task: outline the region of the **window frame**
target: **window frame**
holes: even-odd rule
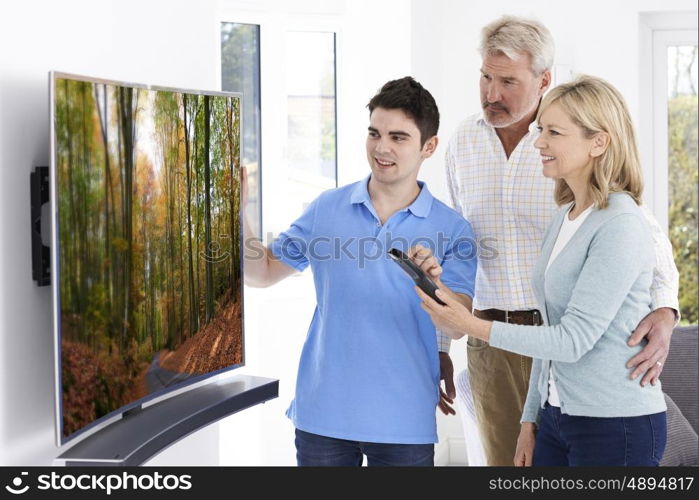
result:
[[[697,45],[697,11],[666,13],[641,13],[640,18],[640,97],[639,146],[646,185],[643,200],[667,235],[669,230],[668,140],[667,55],[668,47],[678,45]]]
[[[234,23],[253,24],[259,26],[260,60],[260,161],[259,180],[261,188],[260,197],[261,204],[260,225],[264,242],[268,243],[269,235],[284,229],[288,226],[290,215],[297,216],[301,213],[291,215],[283,203],[274,203],[274,200],[283,200],[285,181],[295,174],[287,165],[286,152],[279,146],[286,143],[287,121],[279,119],[279,110],[286,110],[286,99],[284,75],[284,65],[274,63],[284,59],[284,39],[287,31],[309,31],[335,33],[335,117],[336,149],[335,187],[339,181],[342,164],[341,124],[343,113],[341,76],[342,58],[342,43],[344,23],[341,14],[299,14],[277,8],[271,3],[254,4],[240,0],[219,8],[215,20],[215,41],[212,45],[217,56],[216,80],[220,86],[222,81],[221,38],[221,23]],[[280,224],[283,219],[286,225]]]
[[[333,35],[334,65],[333,71],[334,85],[334,90],[335,118],[334,122],[335,132],[335,158],[334,179],[332,182],[320,175],[312,174],[301,169],[296,168],[291,165],[287,165],[287,171],[290,178],[297,181],[303,182],[307,179],[311,183],[322,186],[326,189],[334,188],[338,187],[338,146],[339,142],[338,135],[338,83],[337,79],[338,71],[337,51],[338,43],[337,41],[338,35],[337,31],[326,29],[300,29],[287,27],[282,36],[287,36],[289,32],[308,33],[321,33]],[[288,145],[288,122],[284,123],[285,132],[284,136],[286,145]],[[288,104],[286,101],[284,109],[288,109]],[[285,91],[285,100],[288,96]]]
[[[262,237],[264,225],[263,204],[264,199],[263,192],[263,177],[262,166],[264,161],[264,157],[262,145],[262,133],[263,125],[262,108],[263,104],[262,89],[262,27],[260,23],[253,20],[255,17],[249,17],[250,13],[235,16],[250,20],[251,21],[241,20],[228,21],[222,20],[218,20],[216,25],[217,27],[216,59],[218,63],[216,66],[216,79],[221,91],[223,84],[222,55],[222,48],[221,31],[223,23],[242,24],[253,25],[258,27],[258,41],[259,79],[260,83],[258,89],[260,101],[260,108],[259,112],[260,120],[260,137],[257,138],[258,148],[258,167],[257,176],[258,190],[257,197],[259,204],[257,208],[257,214],[259,225],[259,231],[256,237]],[[242,144],[244,121],[241,108],[241,161],[242,159]],[[241,94],[241,101],[245,101],[245,96]]]

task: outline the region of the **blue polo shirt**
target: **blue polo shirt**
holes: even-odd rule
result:
[[[300,218],[270,246],[277,259],[300,271],[311,265],[315,284],[317,304],[300,359],[295,396],[286,414],[300,430],[329,437],[375,443],[423,444],[437,442],[435,409],[439,399],[439,361],[436,331],[427,313],[423,311],[412,281],[386,253],[392,246],[405,251],[418,243],[431,248],[443,267],[442,281],[456,292],[473,296],[477,248],[471,225],[460,215],[432,196],[424,183],[419,182],[420,194],[410,206],[396,213],[382,226],[369,197],[366,180],[325,192],[313,201]]]

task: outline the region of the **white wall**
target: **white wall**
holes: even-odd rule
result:
[[[475,3],[458,0],[413,0],[413,42],[412,51],[413,75],[432,91],[440,108],[442,120],[440,128],[441,147],[437,154],[423,165],[421,175],[428,182],[433,193],[447,199],[443,162],[445,146],[456,127],[465,116],[479,111],[479,72],[481,61],[478,49],[481,27],[505,13],[537,18],[549,28],[556,42],[555,64],[570,66],[573,73],[587,73],[605,78],[617,87],[625,97],[634,120],[638,124],[640,107],[639,94],[640,85],[639,14],[643,12],[697,10],[697,0],[588,0],[584,2],[565,2],[546,0],[493,0]],[[457,441],[463,436],[458,419],[449,417],[439,419],[442,440]],[[452,344],[452,356],[457,372],[465,367],[465,339]]]
[[[34,166],[49,164],[48,71],[53,70],[170,87],[220,89],[217,22],[238,21],[229,14],[272,16],[279,26],[296,22],[313,24],[328,18],[337,20],[342,30],[338,70],[340,153],[340,183],[362,178],[368,172],[364,152],[368,113],[364,105],[384,81],[410,73],[410,4],[402,0],[294,0],[227,1],[205,0],[113,0],[96,2],[87,0],[0,2],[0,238],[0,465],[48,465],[60,451],[53,444],[53,362],[49,287],[37,288],[31,278],[28,175]],[[185,439],[155,459],[152,464],[206,464],[218,462],[218,441],[221,434],[221,463],[282,465],[294,463],[292,428],[283,414],[291,398],[300,350],[315,302],[309,272],[270,290],[248,290],[246,297],[247,365],[241,372],[281,379],[280,399],[243,413]],[[263,102],[263,114],[271,126],[281,118],[276,110]],[[284,209],[283,200],[269,199],[264,203]],[[264,167],[273,180],[274,166]],[[266,144],[269,151],[280,145]],[[298,214],[288,214],[289,223]]]
[[[98,2],[75,0],[58,2],[37,0],[24,2],[3,2],[0,7],[0,99],[2,103],[0,145],[0,290],[0,464],[50,464],[59,451],[53,443],[53,364],[50,295],[49,287],[37,288],[31,278],[28,175],[35,165],[49,165],[48,72],[52,69],[113,79],[188,88],[219,89],[212,45],[217,41],[211,32],[216,6],[214,1],[197,1],[197,8],[187,1],[163,1],[141,2],[133,0]],[[217,455],[217,440],[209,430],[210,454]],[[198,463],[195,458],[183,463]]]

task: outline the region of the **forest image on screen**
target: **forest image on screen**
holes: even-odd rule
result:
[[[232,95],[205,95],[54,77],[54,129],[58,230],[60,363],[63,438],[119,408],[190,378],[243,364],[240,187],[240,97]]]

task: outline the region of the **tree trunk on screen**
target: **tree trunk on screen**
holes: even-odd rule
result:
[[[146,263],[146,259],[151,250],[151,243],[147,228],[148,224],[146,204],[146,198],[148,194],[144,192],[142,196],[141,217],[141,234],[143,250],[143,262],[141,263],[142,271],[142,287],[145,293],[148,283],[151,278],[149,275],[150,271],[149,267]],[[148,313],[148,301],[147,296],[144,292],[144,299],[142,303],[143,319],[140,323],[139,345],[143,342],[149,334]]]
[[[115,230],[114,239],[118,236],[120,244],[118,249],[113,250],[115,270],[119,269],[118,280],[116,271],[115,271],[114,290],[114,297],[115,307],[113,321],[118,332],[118,344],[120,348],[125,344],[124,307],[124,267],[125,257],[122,243],[124,240],[124,202],[125,198],[124,189],[124,169],[123,132],[121,124],[122,109],[121,90],[117,86],[115,93],[117,120],[117,138],[118,168],[116,169],[118,174],[119,209],[118,230],[115,226]],[[116,204],[116,199],[112,196],[113,204]]]
[[[172,174],[167,152],[168,147],[167,132],[165,129],[163,141],[165,180],[166,217],[165,220],[167,257],[165,257],[166,267],[167,293],[167,345],[170,350],[174,347],[175,320],[174,309],[174,254],[173,233],[172,186]]]
[[[76,192],[76,184],[73,171],[75,162],[74,158],[73,125],[73,112],[70,105],[71,100],[68,80],[64,80],[64,85],[66,104],[65,116],[68,141],[66,170],[68,179],[69,223],[71,231],[75,231],[77,227]],[[63,270],[69,277],[70,285],[70,299],[69,306],[72,311],[77,314],[80,312],[80,303],[78,283],[78,258],[76,250],[76,240],[70,237],[66,242],[66,252],[68,257],[69,269]],[[81,341],[83,340],[82,331],[78,328],[79,330],[73,334]]]
[[[83,81],[80,87],[80,123],[81,129],[80,138],[81,146],[79,163],[81,168],[78,196],[80,201],[80,206],[78,210],[78,227],[75,236],[79,244],[79,267],[80,271],[79,278],[79,291],[81,299],[81,329],[84,336],[84,342],[94,349],[94,335],[89,335],[86,327],[87,323],[88,295],[88,280],[92,278],[88,245],[88,219],[89,213],[87,204],[90,191],[89,170],[90,156],[89,152],[88,121],[87,89],[90,84]]]
[[[207,257],[205,262],[206,274],[206,323],[209,323],[213,316],[214,311],[213,304],[213,267],[210,256],[211,248],[211,205],[210,156],[210,98],[207,94],[204,98],[204,152],[204,167],[205,189],[205,253]]]
[[[124,348],[134,326],[132,282],[133,244],[133,222],[132,218],[133,204],[133,175],[134,171],[135,123],[134,108],[135,110],[138,93],[135,100],[132,88],[119,87],[119,97],[121,102],[120,111],[120,121],[122,132],[124,156],[123,157],[124,179],[123,221],[124,238],[126,242],[126,249],[123,272],[123,297],[124,302],[123,319],[122,349]]]
[[[185,152],[186,183],[187,193],[187,233],[188,255],[189,297],[190,305],[189,326],[191,335],[198,331],[198,316],[194,285],[193,251],[192,246],[192,230],[191,207],[191,169],[189,143],[189,124],[187,114],[187,109],[188,103],[186,94],[183,94],[184,122]]]
[[[106,84],[103,85],[103,97],[102,101],[103,111],[100,108],[100,101],[98,93],[98,86],[94,84],[95,102],[99,120],[104,153],[104,222],[105,234],[103,268],[103,273],[106,293],[107,319],[107,336],[111,339],[113,334],[112,329],[112,301],[113,297],[111,279],[113,264],[111,249],[110,224],[109,214],[110,210],[110,191],[113,193],[111,178],[111,171],[109,150],[108,129],[109,125],[108,116],[108,93]],[[115,209],[112,203],[112,211]]]
[[[195,204],[195,226],[194,230],[195,234],[194,249],[195,257],[194,266],[196,275],[195,286],[196,307],[197,315],[197,322],[200,327],[202,320],[200,313],[202,292],[201,289],[201,265],[202,259],[200,258],[201,244],[201,190],[199,160],[199,142],[200,132],[197,126],[197,117],[194,120],[193,156],[192,164],[194,180]],[[198,102],[195,116],[199,116],[200,103]]]
[[[240,197],[240,167],[236,160],[236,153],[239,141],[238,130],[233,125],[238,121],[233,117],[236,111],[232,100],[226,101],[226,118],[230,169],[231,179],[230,213],[231,233],[231,257],[230,262],[231,282],[233,298],[237,300],[237,291],[239,286],[240,272],[240,235],[239,231],[240,227],[239,221]]]

